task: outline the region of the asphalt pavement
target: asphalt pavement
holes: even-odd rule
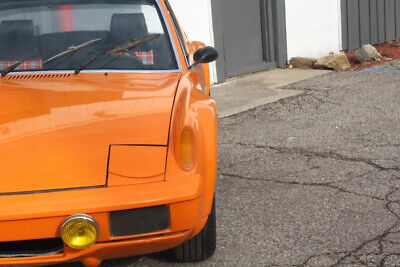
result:
[[[225,118],[220,120],[219,155],[219,170],[217,185],[218,248],[213,258],[196,266],[396,266],[400,264],[400,73],[384,72],[335,72],[290,85],[283,88],[300,90],[305,93]],[[104,262],[104,266],[174,266],[163,254]]]

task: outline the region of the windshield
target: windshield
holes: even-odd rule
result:
[[[23,61],[14,71],[33,71],[74,70],[95,56],[100,55],[85,69],[120,70],[178,70],[177,62],[168,32],[155,0],[126,0],[122,1],[104,0],[73,0],[67,1],[45,0],[14,0],[12,1],[1,1],[0,6],[0,69],[4,69],[18,62]],[[144,38],[145,42],[132,47],[127,44]],[[127,49],[113,53],[106,52],[125,45]]]

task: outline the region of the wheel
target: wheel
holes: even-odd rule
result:
[[[216,220],[215,201],[214,199],[211,211],[206,224],[202,231],[197,235],[176,248],[172,249],[172,255],[175,260],[180,263],[195,262],[202,261],[207,259],[211,257],[214,253],[216,249]]]

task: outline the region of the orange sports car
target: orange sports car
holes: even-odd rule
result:
[[[0,6],[0,265],[35,265],[79,261],[86,266],[99,266],[104,259],[133,256],[168,250],[177,262],[201,261],[212,256],[216,247],[216,224],[214,194],[217,159],[217,114],[214,100],[210,96],[210,80],[208,64],[219,56],[216,50],[201,43],[187,40],[167,0],[2,0]]]

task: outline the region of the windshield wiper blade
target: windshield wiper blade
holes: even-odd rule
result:
[[[99,57],[104,55],[109,56],[114,53],[122,52],[123,51],[132,49],[137,46],[144,43],[157,38],[162,34],[153,34],[146,37],[140,39],[136,39],[124,44],[105,52],[100,53],[81,65],[76,69],[75,70],[75,74],[78,74],[98,59]]]
[[[6,75],[20,66],[25,60],[20,60],[22,61],[19,61],[12,65],[2,70],[1,71],[1,77],[5,77]]]
[[[160,36],[160,34],[153,34],[146,37],[140,39],[134,40],[133,40],[127,43],[117,47],[111,50],[107,51],[106,55],[108,56],[114,53],[116,53],[121,52],[126,50],[130,50],[135,47],[139,45],[154,39]]]
[[[83,49],[95,44],[103,40],[102,38],[97,38],[99,39],[94,39],[87,42],[81,44],[77,46],[72,46],[68,47],[68,49],[48,59],[42,62],[44,64],[48,63],[54,60],[68,55],[76,52]]]
[[[43,60],[43,64],[50,62],[54,60],[76,52],[80,50],[90,46],[98,42],[104,40],[100,38],[92,40],[81,44],[77,46],[72,46],[70,47],[66,50],[44,61]],[[5,77],[6,75],[14,70],[19,67],[22,63],[26,61],[27,60],[21,60],[10,66],[2,70],[1,71],[1,77]]]

